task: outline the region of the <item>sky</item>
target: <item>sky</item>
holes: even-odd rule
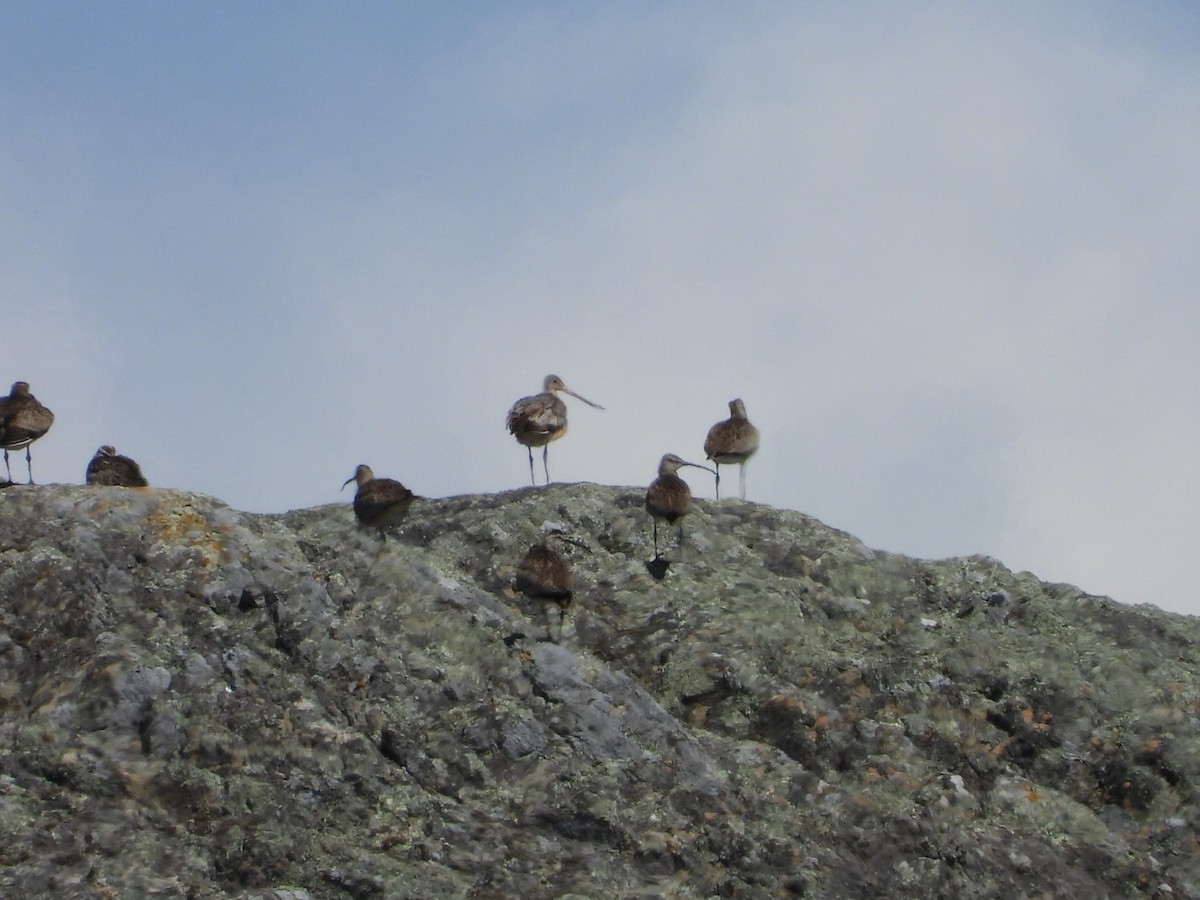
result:
[[[703,437],[740,396],[763,441],[747,470],[747,499],[810,514],[876,548],[930,559],[977,554],[1123,602],[1200,615],[1193,560],[1200,544],[1200,252],[1200,6],[1190,2],[526,2],[7,2],[0,6],[0,389],[24,379],[57,419],[32,451],[35,480],[78,483],[95,448],[107,443],[138,460],[153,485],[207,492],[244,511],[275,512],[352,499],[340,486],[360,462],[426,496],[500,491],[529,485],[528,455],[503,428],[506,410],[553,372],[604,412],[567,398],[571,433],[549,448],[553,480],[648,485],[664,452],[703,462]],[[683,469],[697,497],[714,497],[711,475]],[[25,480],[24,454],[12,454],[14,477]]]

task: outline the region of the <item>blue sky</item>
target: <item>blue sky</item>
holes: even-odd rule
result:
[[[38,481],[77,481],[100,443],[137,457],[153,484],[209,492],[244,510],[276,511],[350,499],[336,490],[361,461],[430,497],[526,485],[527,455],[503,429],[505,410],[552,371],[606,412],[570,402],[572,432],[549,453],[555,479],[646,485],[665,451],[698,459],[706,430],[741,396],[764,441],[748,472],[748,498],[813,514],[878,548],[928,557],[977,553],[1120,600],[1200,614],[1190,568],[1200,537],[1199,264],[1193,244],[1200,229],[1200,14],[1194,4],[1060,3],[7,3],[0,8],[0,286],[4,385],[23,378],[59,418],[33,452]],[[712,497],[712,481],[692,470],[695,493]]]

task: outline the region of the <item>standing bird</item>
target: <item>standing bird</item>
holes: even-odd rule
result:
[[[683,536],[681,519],[689,511],[691,503],[691,492],[689,486],[677,473],[680,467],[691,466],[715,473],[703,465],[687,462],[676,455],[668,453],[662,457],[659,465],[658,476],[649,487],[646,494],[645,507],[652,517],[654,528],[655,562],[660,559],[657,538],[657,520],[664,519],[670,524],[679,521],[679,543],[682,547]]]
[[[403,521],[411,504],[417,497],[400,482],[387,478],[376,478],[370,466],[359,464],[354,475],[343,483],[342,489],[353,480],[358,484],[353,507],[357,519],[361,524],[381,528],[398,524]]]
[[[105,444],[99,448],[89,463],[86,470],[86,484],[133,487],[145,487],[149,484],[143,475],[137,462],[129,457],[117,454],[114,447]]]
[[[759,448],[759,432],[748,420],[744,403],[740,398],[729,401],[730,417],[714,425],[709,431],[704,444],[705,456],[716,464],[716,498],[720,499],[719,485],[720,479],[719,468],[721,464],[737,463],[739,467],[741,499],[745,500],[745,464]]]
[[[561,391],[598,409],[605,409],[567,388],[562,379],[555,375],[547,375],[544,380],[542,393],[519,399],[507,413],[506,426],[519,442],[528,448],[531,474],[531,483],[535,484],[532,448],[542,447],[546,484],[550,482],[548,470],[548,444],[562,437],[567,431],[567,413],[565,404],[556,394]]]
[[[33,484],[29,445],[47,432],[54,421],[54,415],[31,394],[29,384],[20,380],[13,384],[9,395],[0,399],[0,444],[3,448],[8,481],[13,482],[9,465],[9,450],[26,449],[27,466],[29,474],[29,484]]]
[[[580,543],[564,536],[561,531],[555,530],[548,533],[542,541],[533,544],[517,566],[514,588],[528,597],[553,604],[557,607],[560,636],[564,619],[573,599],[573,577],[567,561],[551,544],[554,539],[582,547]]]

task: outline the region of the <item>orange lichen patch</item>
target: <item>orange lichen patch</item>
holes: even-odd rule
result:
[[[875,695],[872,689],[865,684],[859,683],[849,691],[851,697],[857,700],[864,700],[869,699]]]
[[[135,762],[116,765],[116,773],[123,787],[128,795],[135,798],[143,797],[149,793],[163,767],[162,762]]]
[[[781,711],[785,711],[794,715],[802,715],[806,713],[807,709],[804,703],[800,700],[792,695],[781,693],[775,693],[763,706],[769,706]]]
[[[1030,802],[1038,802],[1042,799],[1039,793],[1033,786],[1028,786],[1025,791],[1025,797]]]
[[[1038,731],[1043,731],[1047,730],[1052,726],[1053,716],[1051,713],[1043,713],[1039,714],[1031,707],[1026,707],[1021,712],[1021,719],[1025,724]]]
[[[147,522],[160,540],[169,545],[189,545],[200,552],[203,566],[210,567],[217,564],[225,550],[225,536],[217,530],[188,503],[169,504],[165,502],[147,516]]]

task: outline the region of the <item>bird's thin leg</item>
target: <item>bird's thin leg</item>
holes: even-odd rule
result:
[[[682,561],[684,554],[684,543],[683,522],[681,517],[678,526],[678,548],[680,560]]]
[[[740,472],[740,489],[741,499],[745,501],[746,487],[746,470],[745,461],[739,464]]]
[[[543,449],[543,459],[545,476],[547,486],[550,482],[550,478],[548,470],[548,443]]]
[[[720,498],[720,491],[719,487],[720,479],[720,475],[719,471],[720,465],[719,463],[715,463],[715,467],[716,499],[719,500]]]
[[[657,542],[657,518],[652,517],[654,539],[655,557],[656,562],[660,557]]]
[[[531,484],[536,485],[536,481],[534,473],[534,466],[532,452],[532,447],[527,447],[529,455],[529,460],[531,475]]]
[[[6,448],[4,451],[4,459],[6,467],[7,475],[7,479],[10,484],[12,482],[11,471],[9,464],[9,453]]]
[[[30,448],[27,444],[27,451],[26,455],[27,463],[27,467],[29,479],[28,483],[32,485],[34,482],[32,477],[31,462],[31,457]]]

